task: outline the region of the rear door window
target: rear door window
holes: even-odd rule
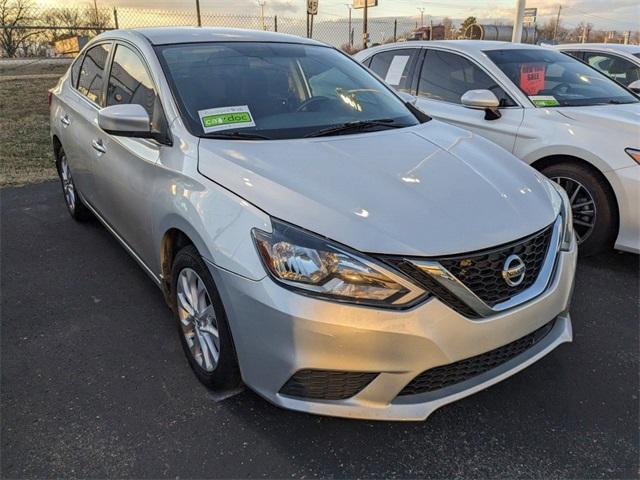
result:
[[[90,48],[85,54],[80,71],[77,88],[80,93],[96,104],[101,105],[104,80],[105,68],[111,47],[111,43],[105,43]]]
[[[79,55],[74,61],[71,67],[70,76],[71,81],[71,85],[75,88],[77,84],[78,79],[83,58],[83,55]]]
[[[416,47],[409,49],[395,49],[379,53],[373,56],[370,60],[369,68],[384,80],[388,84],[400,91],[411,93],[412,73],[420,52]]]
[[[583,60],[593,67],[612,78],[621,84],[627,86],[631,83],[640,79],[640,68],[630,61],[616,55],[597,52],[585,52]]]
[[[502,88],[498,85],[496,81],[471,61],[458,54],[430,49],[427,53],[420,74],[418,89],[418,95],[426,98],[460,104],[461,98],[467,91],[476,89],[491,90],[499,100],[501,107],[515,106],[516,104]]]

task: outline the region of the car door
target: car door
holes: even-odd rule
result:
[[[104,219],[128,245],[148,265],[152,259],[154,249],[151,232],[151,199],[158,160],[163,145],[153,139],[132,138],[110,135],[101,130],[91,140],[94,145],[99,145],[101,150],[96,170],[96,186],[99,198],[100,212]],[[148,112],[153,129],[166,129],[166,122],[155,86],[146,64],[135,47],[123,42],[116,42],[109,70],[105,98],[105,106],[124,104],[140,104]]]
[[[76,187],[88,203],[96,209],[97,201],[95,179],[95,169],[98,158],[97,152],[92,148],[90,139],[95,138],[99,131],[97,124],[97,117],[99,109],[103,101],[103,93],[105,70],[112,46],[112,42],[102,42],[88,49],[84,55],[78,60],[78,69],[74,63],[71,75],[71,86],[65,91],[64,104],[55,121],[59,121],[62,126],[62,144],[65,150]]]
[[[451,123],[474,132],[493,141],[509,151],[513,151],[518,131],[523,119],[523,109],[505,91],[496,80],[472,60],[457,53],[430,48],[426,48],[420,67],[416,69],[417,77],[417,105],[429,115],[446,122]],[[468,90],[483,89],[492,91],[500,101],[500,109],[501,117],[496,119],[485,118],[485,111],[472,109],[462,106],[461,98]]]

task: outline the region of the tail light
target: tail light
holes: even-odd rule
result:
[[[48,105],[50,109],[52,102],[52,97],[53,95],[51,90],[49,90],[48,93]]]

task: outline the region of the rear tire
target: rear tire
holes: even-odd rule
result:
[[[542,173],[560,185],[566,190],[572,205],[574,226],[581,256],[590,256],[612,248],[618,231],[618,212],[615,197],[606,181],[601,175],[585,165],[572,162],[562,162],[542,168]]]
[[[72,218],[77,221],[82,222],[88,221],[92,216],[90,211],[83,202],[76,187],[72,176],[70,167],[65,152],[61,150],[58,156],[56,164],[62,187],[66,206]]]
[[[171,299],[181,343],[190,365],[200,382],[210,389],[219,390],[233,389],[241,385],[241,378],[234,344],[224,308],[217,289],[208,268],[193,245],[189,245],[179,251],[173,263],[171,279]]]

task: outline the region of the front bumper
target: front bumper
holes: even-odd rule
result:
[[[559,253],[553,278],[545,292],[529,302],[487,318],[469,320],[434,298],[408,311],[395,311],[340,304],[303,296],[282,288],[267,277],[259,281],[249,280],[210,264],[210,269],[218,287],[227,312],[244,381],[253,390],[276,405],[311,413],[355,418],[389,420],[423,420],[439,407],[479,391],[512,375],[538,360],[562,343],[572,341],[571,320],[568,311],[572,293],[577,253],[575,242],[572,251]],[[521,338],[553,320],[557,319],[548,334],[531,348],[496,368],[464,382],[431,393],[397,396],[418,374],[435,367],[452,363],[490,351]],[[374,380],[353,397],[343,400],[320,400],[289,397],[278,393],[294,373],[307,369],[378,373]]]

